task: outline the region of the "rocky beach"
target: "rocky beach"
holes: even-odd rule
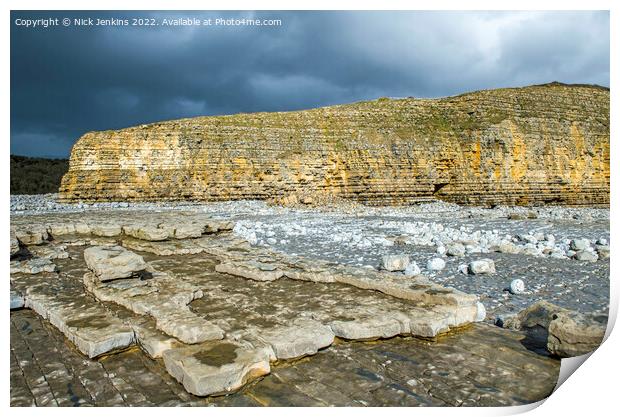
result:
[[[35,196],[11,196],[12,211],[11,313],[11,398],[14,405],[191,405],[514,405],[537,401],[549,395],[555,386],[561,357],[578,355],[596,347],[604,333],[609,301],[609,209],[594,208],[544,207],[466,207],[439,201],[404,207],[368,207],[352,203],[339,207],[281,207],[258,201],[207,203],[59,203],[54,194]],[[516,279],[523,281],[523,288],[510,288]]]
[[[561,359],[589,354],[602,343],[608,319],[610,294],[609,89],[597,86],[550,83],[526,87],[486,90],[437,99],[387,98],[300,111],[197,117],[84,134],[75,144],[57,194],[11,195],[10,266],[11,304],[11,405],[47,405],[395,406],[500,406],[528,404],[548,397],[556,386]]]

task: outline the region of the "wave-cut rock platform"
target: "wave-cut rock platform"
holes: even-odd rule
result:
[[[279,247],[266,223],[253,222],[272,244],[258,242],[257,230],[251,230],[248,214],[222,216],[213,205],[186,210],[158,210],[108,209],[72,212],[12,215],[11,225],[11,402],[15,405],[467,405],[509,405],[533,402],[548,396],[553,389],[559,368],[558,356],[579,354],[583,346],[571,338],[586,338],[590,350],[600,343],[603,324],[551,304],[505,319],[506,329],[493,325],[496,306],[486,297],[464,291],[439,278],[442,273],[427,266],[408,268],[414,262],[391,254],[390,272],[379,264],[373,267]],[[571,241],[568,247],[598,257],[592,260],[550,257],[556,247],[534,254],[523,240],[511,242],[514,256],[542,257],[589,268],[606,265],[602,241],[586,249],[584,239]],[[436,255],[447,269],[458,269],[454,262],[473,255],[484,260],[501,249],[485,247],[478,234],[476,251],[455,233],[451,246],[436,239]],[[549,335],[549,345],[534,343],[539,335],[531,328],[545,328]],[[414,232],[395,247],[422,244]],[[477,269],[479,276],[494,275],[497,270]],[[347,253],[348,242],[341,242],[342,252]],[[501,258],[497,260],[497,269],[505,268]]]

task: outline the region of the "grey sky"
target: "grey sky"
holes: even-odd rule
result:
[[[438,97],[480,89],[554,82],[609,84],[609,12],[222,12],[108,12],[11,12],[11,154],[66,157],[77,138],[87,131],[120,128],[143,123],[191,116],[258,111],[293,110],[388,96]],[[14,25],[17,18],[68,17],[130,18],[139,16],[160,18],[189,17],[255,17],[261,19],[281,19],[282,27],[105,27],[28,29]]]

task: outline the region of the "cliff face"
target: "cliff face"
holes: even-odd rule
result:
[[[433,196],[444,200],[467,204],[532,204],[605,205],[609,203],[609,158],[610,154],[609,113],[609,89],[589,86],[571,86],[554,83],[547,85],[483,91],[439,99],[386,99],[293,112],[259,113],[185,119],[158,123],[119,130],[87,133],[72,148],[69,171],[62,180],[59,197],[64,201],[228,200],[237,199],[264,199],[299,191],[325,192],[371,204],[401,204]]]

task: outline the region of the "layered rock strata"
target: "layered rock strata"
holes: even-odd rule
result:
[[[433,197],[464,204],[493,204],[534,205],[538,204],[605,205],[609,203],[609,168],[610,146],[609,119],[609,90],[601,87],[552,83],[545,85],[482,91],[438,99],[386,99],[293,112],[258,113],[193,118],[143,125],[115,131],[91,132],[81,137],[72,150],[69,170],[60,186],[60,200],[65,202],[177,200],[215,201],[219,200],[268,199],[312,192],[378,205],[408,203]]]

